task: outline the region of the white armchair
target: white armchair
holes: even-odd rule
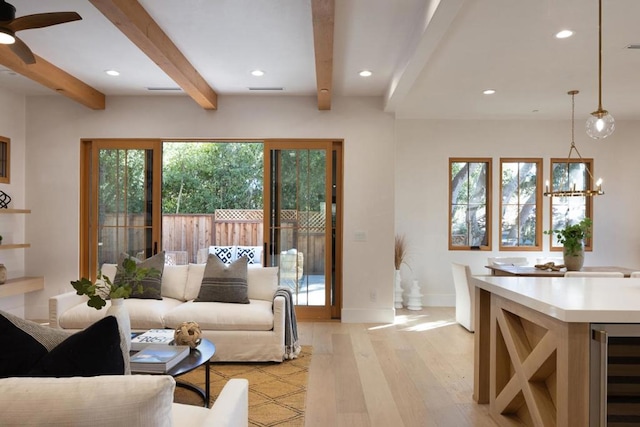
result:
[[[452,263],[452,269],[456,298],[456,321],[470,332],[474,332],[475,290],[471,284],[471,272],[468,265],[456,263]]]

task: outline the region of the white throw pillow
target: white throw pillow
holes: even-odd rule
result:
[[[247,273],[248,295],[249,299],[257,299],[269,301],[273,300],[273,296],[278,286],[278,267],[267,267],[251,266],[248,267]]]
[[[106,264],[103,264],[100,272],[101,274],[106,276],[113,282],[114,279],[117,271],[117,264],[110,264],[104,263]]]
[[[172,426],[172,405],[175,386],[175,380],[169,375],[122,375],[111,376],[56,378],[10,378],[0,379],[0,425],[7,426],[42,425],[51,426],[110,426],[119,427],[136,425],[141,426]]]
[[[178,300],[185,301],[185,290],[188,278],[189,266],[187,265],[165,265],[163,274],[161,291],[163,297],[173,298]]]
[[[184,293],[184,301],[194,300],[198,296],[204,274],[206,264],[189,264],[189,268],[187,280]]]

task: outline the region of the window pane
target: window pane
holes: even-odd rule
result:
[[[501,227],[501,238],[500,245],[501,249],[521,249],[525,246],[529,249],[541,249],[541,231],[540,227],[541,219],[538,215],[540,211],[539,206],[538,193],[542,180],[541,171],[542,159],[501,159],[501,175],[502,179],[501,194],[501,210],[502,216]]]
[[[491,163],[491,159],[472,159],[466,160],[450,159],[450,198],[451,202],[450,211],[450,238],[449,245],[450,249],[468,249],[480,247],[490,248],[490,231],[489,222],[490,206],[488,206],[489,196]]]
[[[591,176],[589,172],[593,173],[593,159],[587,159],[571,160],[563,159],[551,159],[551,167],[552,173],[551,178],[552,186],[551,190],[557,191],[584,190],[591,188],[593,184]],[[568,225],[576,223],[587,217],[591,217],[592,207],[592,197],[572,196],[568,197],[551,197],[551,229],[561,229]],[[559,251],[562,247],[558,242],[555,235],[551,235],[551,248]],[[592,246],[591,238],[586,244],[586,249],[590,250]]]
[[[451,223],[451,239],[452,245],[457,246],[469,246],[467,235],[467,205],[454,205],[452,214]]]

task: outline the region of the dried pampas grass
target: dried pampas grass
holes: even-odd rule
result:
[[[395,254],[394,258],[395,270],[399,270],[401,266],[404,262],[406,255],[406,243],[405,239],[403,235],[396,235],[395,240]]]

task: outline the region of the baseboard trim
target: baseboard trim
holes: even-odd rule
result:
[[[455,307],[455,294],[427,294],[423,296],[423,302],[425,306],[442,307]]]

